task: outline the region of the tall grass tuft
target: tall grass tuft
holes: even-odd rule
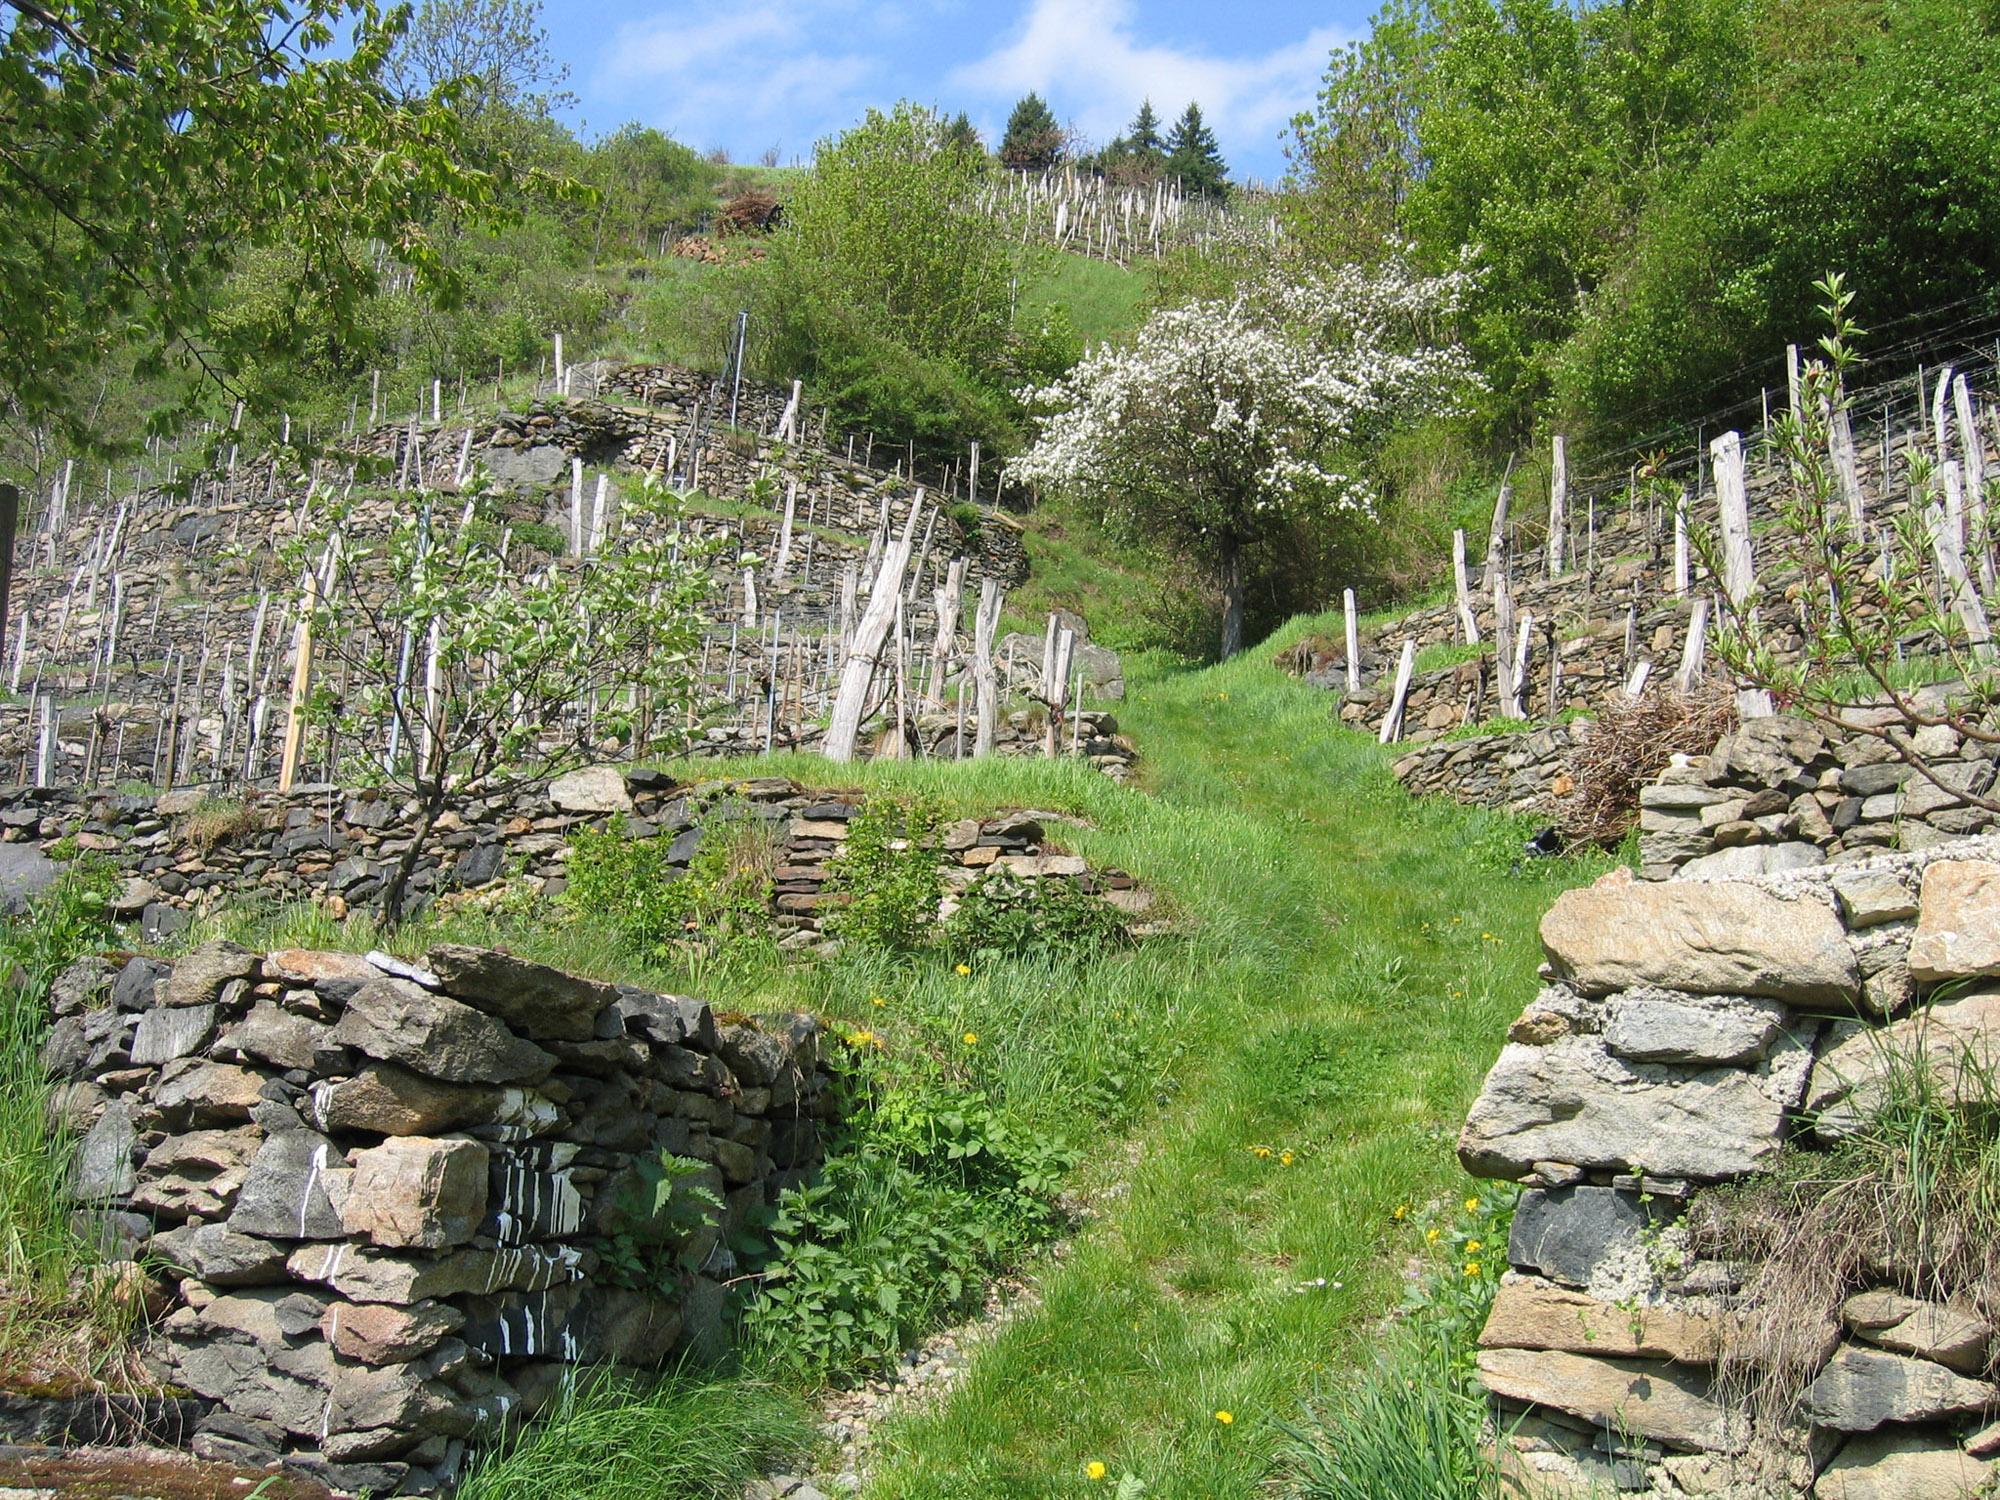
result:
[[[47,999],[51,983],[66,966],[104,941],[110,875],[89,865],[72,865],[22,915],[0,920],[0,1368],[46,1370],[53,1364],[93,1364],[113,1347],[126,1320],[110,1299],[79,1292],[82,1275],[98,1260],[90,1245],[72,1229],[71,1206],[63,1191],[72,1145],[49,1119],[50,1084],[39,1057],[49,1022]]]
[[[806,1451],[812,1441],[810,1424],[800,1405],[772,1387],[737,1379],[703,1379],[680,1375],[642,1383],[600,1369],[575,1375],[534,1424],[475,1461],[457,1494],[459,1500],[738,1500],[747,1482]]]
[[[1496,1468],[1480,1452],[1484,1402],[1471,1387],[1462,1359],[1439,1338],[1413,1333],[1393,1345],[1383,1361],[1337,1392],[1305,1428],[1293,1429],[1289,1458],[1302,1500],[1493,1500],[1500,1493]]]

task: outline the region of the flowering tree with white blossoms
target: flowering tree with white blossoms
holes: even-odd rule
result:
[[[1042,417],[1038,441],[1008,469],[1015,480],[1070,490],[1102,506],[1108,518],[1201,565],[1223,597],[1222,653],[1231,656],[1244,645],[1245,559],[1251,548],[1287,525],[1374,516],[1374,493],[1343,461],[1388,427],[1407,418],[1450,409],[1476,378],[1468,357],[1444,332],[1470,282],[1466,272],[1422,277],[1395,259],[1379,269],[1351,266],[1289,278],[1272,271],[1228,300],[1199,300],[1154,314],[1127,347],[1099,346],[1055,385],[1022,393]]]

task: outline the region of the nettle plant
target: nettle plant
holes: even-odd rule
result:
[[[398,924],[424,840],[454,793],[500,795],[607,756],[671,752],[681,746],[712,577],[707,555],[679,541],[681,496],[648,477],[624,500],[617,534],[582,559],[558,558],[524,572],[516,570],[488,529],[469,524],[484,493],[480,482],[450,499],[420,491],[382,536],[357,536],[344,506],[327,505],[293,550],[293,561],[307,577],[305,610],[315,652],[324,662],[305,716],[365,772],[408,793],[417,805],[413,836],[390,873],[381,901],[385,924]],[[434,501],[463,507],[463,518],[433,517]]]
[[[1008,466],[1014,480],[1069,489],[1104,507],[1111,518],[1199,563],[1223,593],[1223,655],[1242,649],[1249,551],[1288,524],[1372,517],[1374,489],[1343,460],[1385,429],[1410,418],[1452,409],[1477,382],[1469,357],[1446,333],[1472,279],[1465,271],[1425,277],[1394,258],[1379,269],[1350,266],[1316,274],[1278,266],[1228,299],[1199,300],[1154,314],[1128,345],[1101,345],[1056,384],[1021,393],[1043,415],[1038,442]]]
[[[1846,378],[1859,365],[1855,344],[1865,333],[1851,315],[1854,295],[1837,272],[1815,282],[1830,329],[1802,370],[1799,414],[1776,418],[1770,442],[1783,475],[1775,526],[1760,540],[1794,565],[1780,596],[1766,578],[1717,625],[1716,653],[1743,684],[1768,691],[1777,706],[1833,727],[1877,737],[1918,774],[1977,807],[2000,813],[2000,800],[1941,779],[1919,737],[1924,730],[1945,730],[1974,745],[2000,747],[2000,688],[1989,621],[2000,590],[1996,589],[1991,495],[1968,490],[1961,461],[1916,450],[1906,453],[1910,503],[1898,516],[1871,523],[1861,510],[1858,484],[1842,482],[1838,458],[1846,434]],[[1719,541],[1705,532],[1695,540],[1711,573],[1722,573]],[[1857,703],[1888,709],[1887,715],[1856,715]]]

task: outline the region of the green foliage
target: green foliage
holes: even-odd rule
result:
[[[1043,172],[1053,167],[1062,158],[1064,142],[1063,132],[1051,109],[1039,94],[1032,91],[1016,103],[1011,111],[998,153],[1001,163],[1010,170],[1025,172]]]
[[[48,1337],[47,1318],[99,1323],[103,1338],[100,1354],[115,1346],[120,1320],[76,1294],[77,1278],[97,1258],[72,1227],[72,1205],[65,1191],[71,1143],[49,1117],[50,1084],[39,1054],[49,1026],[48,995],[52,981],[71,963],[103,946],[110,936],[108,902],[114,880],[110,868],[85,859],[68,865],[23,915],[0,918],[0,1290],[0,1352],[17,1368],[31,1357],[20,1353]],[[48,1357],[46,1345],[34,1358]]]
[[[642,1380],[605,1369],[572,1374],[534,1424],[517,1428],[505,1443],[476,1457],[456,1494],[464,1500],[736,1500],[750,1481],[804,1455],[813,1442],[810,1420],[796,1399],[768,1386],[737,1378],[703,1378],[684,1371]]]
[[[1756,393],[1788,341],[1809,342],[1817,323],[1813,281],[1835,266],[1866,292],[1871,320],[1911,337],[2000,306],[2000,168],[1992,145],[2000,138],[2000,76],[1970,60],[1992,56],[1995,40],[1991,11],[1918,0],[1889,0],[1876,22],[1843,37],[1839,48],[1853,66],[1832,73],[1820,68],[1796,93],[1749,114],[1641,219],[1628,262],[1597,298],[1559,369],[1560,407],[1618,429],[1651,429],[1671,414],[1700,411]]]
[[[847,845],[829,865],[827,892],[849,898],[828,916],[829,933],[861,949],[908,954],[929,946],[935,937],[941,885],[937,845],[941,814],[936,802],[921,798],[906,804],[891,798],[874,798],[850,824]]]
[[[636,838],[616,828],[578,830],[573,836],[564,903],[579,915],[611,928],[633,954],[658,960],[674,953],[697,953],[713,960],[769,937],[772,858],[767,836],[760,848],[762,825],[746,820],[723,822],[712,812],[710,826],[683,873],[667,862],[673,841],[666,837]]]
[[[17,208],[0,259],[0,315],[10,332],[0,356],[0,390],[20,417],[59,424],[80,442],[101,436],[91,404],[72,400],[72,383],[128,351],[159,396],[146,428],[166,436],[217,381],[233,389],[240,368],[331,330],[343,337],[355,326],[376,283],[373,258],[354,253],[363,239],[389,247],[429,291],[450,300],[456,277],[433,227],[439,215],[493,209],[504,166],[473,150],[446,98],[401,102],[378,83],[401,16],[347,0],[224,0],[195,7],[172,0],[68,0],[16,14],[0,42],[0,111],[8,120],[9,150],[0,156],[0,198]],[[277,245],[288,251],[284,281],[294,297],[230,326],[210,327],[217,294],[237,254]],[[351,20],[352,40],[336,41],[336,28]]]
[[[979,201],[986,161],[953,146],[938,115],[901,103],[887,115],[872,110],[862,123],[818,148],[812,172],[801,179],[787,201],[784,226],[773,239],[764,275],[766,342],[760,353],[768,370],[807,377],[839,421],[941,449],[964,437],[1002,437],[1014,375],[1010,326],[1013,286],[1024,269],[1021,252],[993,228]]]
[[[1487,1409],[1483,1394],[1467,1380],[1455,1353],[1440,1338],[1401,1336],[1352,1383],[1337,1390],[1303,1426],[1291,1428],[1288,1462],[1302,1500],[1500,1500],[1498,1473],[1482,1452],[1482,1427]]]
[[[944,926],[944,945],[948,958],[966,963],[1038,953],[1060,956],[1087,955],[1125,940],[1125,930],[1117,910],[1071,881],[1058,878],[1027,879],[996,868],[985,873],[960,895],[958,905]]]
[[[605,1276],[615,1284],[678,1298],[689,1275],[698,1269],[697,1235],[718,1223],[727,1206],[709,1180],[715,1171],[707,1164],[662,1150],[656,1159],[637,1161],[628,1180],[620,1182],[602,1222],[606,1234],[596,1243]]]
[[[1006,1112],[925,1053],[885,1060],[874,1032],[849,1034],[853,1099],[846,1128],[814,1183],[785,1192],[764,1227],[769,1245],[753,1259],[759,1282],[741,1310],[740,1326],[754,1359],[778,1369],[823,1378],[882,1368],[943,1313],[976,1307],[986,1279],[1020,1249],[1058,1226],[1053,1196],[1074,1161],[1074,1153],[1010,1120]]]

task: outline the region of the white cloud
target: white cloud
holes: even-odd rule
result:
[[[879,71],[875,58],[842,46],[837,20],[851,9],[850,0],[799,0],[791,4],[758,4],[718,16],[708,6],[676,4],[618,28],[609,39],[597,70],[598,85],[644,119],[696,147],[721,144],[745,153],[781,141],[788,157],[808,154],[813,138],[852,115],[854,97]],[[819,47],[823,34],[836,45]]]
[[[1030,90],[1042,92],[1060,117],[1074,120],[1091,138],[1108,139],[1123,131],[1142,98],[1149,98],[1168,124],[1193,100],[1230,154],[1270,160],[1273,141],[1289,119],[1311,102],[1333,49],[1351,39],[1351,33],[1325,26],[1263,54],[1232,57],[1142,43],[1134,34],[1134,0],[1032,0],[1023,24],[1014,38],[987,56],[954,69],[948,80],[950,87],[1007,102]]]

